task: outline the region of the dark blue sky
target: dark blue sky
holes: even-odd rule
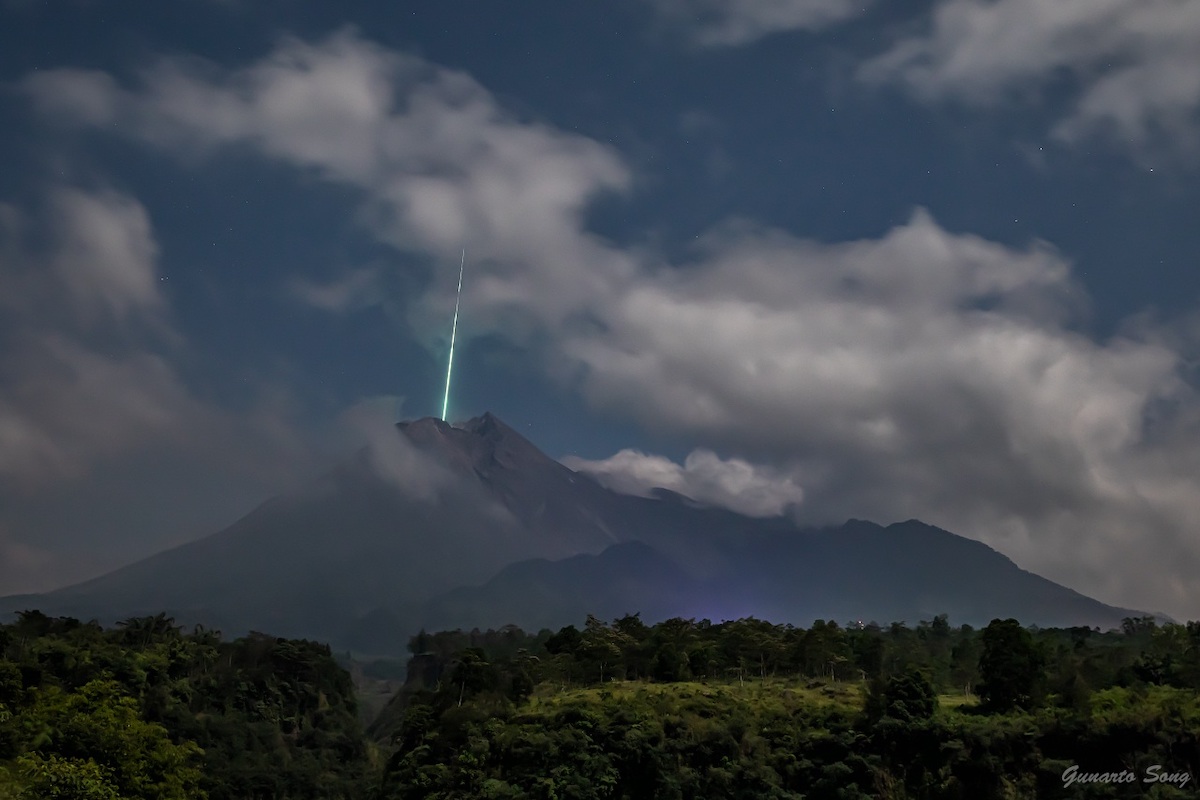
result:
[[[468,252],[451,417],[494,411],[549,453],[634,490],[656,484],[763,514],[791,506],[803,521],[920,518],[987,542],[1026,567],[1110,602],[1195,617],[1199,562],[1195,376],[1200,242],[1200,10],[1167,0],[1059,9],[1050,0],[720,3],[709,0],[496,4],[106,3],[0,3],[0,429],[0,593],[57,586],[222,527],[273,493],[299,485],[402,417],[439,414],[459,249]]]

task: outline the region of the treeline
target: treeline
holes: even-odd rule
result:
[[[532,634],[510,626],[497,631],[421,633],[411,639],[406,685],[372,727],[379,744],[370,742],[358,722],[350,677],[323,644],[254,634],[231,641],[200,627],[185,631],[164,615],[126,620],[115,628],[27,611],[0,629],[0,800],[226,800],[508,798],[969,798],[1194,796],[1200,766],[1200,625],[1158,625],[1150,618],[1128,619],[1120,631],[1022,628],[1015,620],[996,620],[979,631],[939,617],[912,627],[817,623],[806,629],[749,619],[720,623],[674,619],[647,626],[636,615]]]
[[[126,620],[108,631],[97,624],[26,611],[12,624],[0,625],[0,798],[27,800],[195,800],[235,800],[366,797],[374,778],[370,765],[370,747],[358,721],[349,675],[335,662],[327,645],[254,634],[229,642],[200,626],[187,633],[164,615]]]
[[[980,695],[998,709],[1046,704],[1081,705],[1093,689],[1111,686],[1156,685],[1200,689],[1200,623],[1159,625],[1152,617],[1127,618],[1120,630],[1102,631],[1085,627],[1058,629],[1023,628],[1016,620],[996,620],[984,629],[951,625],[944,614],[910,628],[903,623],[838,626],[837,622],[818,620],[808,629],[750,618],[719,623],[676,618],[648,626],[634,613],[607,623],[590,615],[582,629],[572,626],[530,634],[510,625],[497,631],[420,633],[410,639],[409,685],[432,686],[465,663],[487,662],[516,700],[534,684],[546,682],[568,687],[622,680],[679,681],[784,677],[823,678],[833,681],[871,681],[913,671],[923,672],[936,691]],[[1028,686],[1012,697],[1013,691],[1001,674]],[[990,681],[982,681],[990,667]]]
[[[1121,631],[1022,628],[1015,620],[996,620],[981,630],[950,626],[944,616],[912,627],[844,626],[822,621],[804,629],[752,619],[721,623],[676,619],[648,626],[634,614],[608,623],[590,617],[584,627],[528,634],[512,626],[499,631],[422,633],[412,639],[408,687],[374,727],[392,746],[380,798],[448,798],[919,797],[938,798],[1194,796],[1200,769],[1200,625],[1158,625],[1151,618],[1127,619]]]

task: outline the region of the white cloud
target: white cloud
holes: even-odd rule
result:
[[[775,33],[798,30],[818,30],[856,16],[864,11],[871,0],[651,0],[658,13],[674,24],[684,27],[697,44],[708,46],[729,46],[746,44]]]
[[[91,461],[160,436],[184,416],[197,413],[197,406],[169,363],[154,350],[102,345],[112,328],[140,320],[161,331],[159,319],[165,305],[157,286],[157,248],[145,210],[133,199],[106,189],[90,192],[64,186],[49,190],[43,214],[30,216],[8,206],[2,221],[8,242],[0,257],[0,303],[11,322],[0,345],[0,476],[27,482],[53,475],[76,475]]]
[[[854,516],[891,520],[917,517],[987,540],[1025,565],[1118,602],[1177,611],[1199,587],[1200,548],[1180,544],[1200,508],[1187,440],[1194,425],[1187,414],[1167,414],[1157,438],[1148,437],[1145,420],[1155,406],[1200,407],[1195,392],[1180,379],[1180,352],[1156,338],[1116,338],[1100,344],[1072,330],[1081,301],[1066,261],[1044,244],[1016,250],[944,230],[924,212],[879,239],[827,246],[745,226],[713,234],[693,265],[648,274],[599,315],[601,332],[564,338],[562,350],[582,366],[581,389],[597,406],[637,417],[646,425],[779,464],[807,494],[800,516],[817,523]],[[1178,583],[1148,586],[1142,577],[1168,554]]]
[[[343,412],[338,423],[349,434],[363,443],[368,461],[375,474],[413,498],[429,501],[437,500],[443,491],[455,485],[456,479],[447,468],[430,457],[397,430],[395,423],[403,398],[386,396],[365,399]]]
[[[689,454],[682,465],[663,457],[626,449],[604,460],[587,460],[572,456],[563,459],[563,463],[572,469],[595,476],[602,484],[623,493],[650,497],[654,488],[665,488],[702,503],[728,508],[750,516],[763,517],[782,515],[803,501],[803,490],[792,478],[775,470],[735,458],[722,459],[710,450],[698,449]]]
[[[1075,91],[1074,105],[1052,132],[1066,142],[1101,134],[1141,148],[1165,136],[1176,145],[1195,147],[1200,89],[1200,5],[1171,0],[942,0],[935,9],[928,30],[904,39],[862,67],[859,75],[869,82],[902,84],[926,101],[952,98],[972,103],[995,103],[1009,98],[1036,97],[1055,86]]]
[[[52,193],[52,206],[55,217],[56,248],[51,263],[76,309],[87,315],[107,313],[118,319],[125,319],[135,311],[152,311],[163,306],[155,263],[158,253],[145,209],[133,199],[109,190],[91,193],[64,187]]]
[[[96,458],[126,450],[178,431],[187,417],[200,418],[199,407],[180,382],[172,367],[160,357],[143,351],[120,356],[104,354],[57,334],[47,334],[41,341],[31,341],[16,354],[9,354],[6,360],[6,400],[0,406],[0,474],[26,480],[45,475],[76,475]]]
[[[32,486],[85,474],[103,460],[149,447],[188,447],[194,455],[232,440],[246,444],[270,440],[295,458],[297,443],[281,421],[285,404],[276,396],[262,398],[272,413],[263,413],[263,404],[251,402],[243,416],[230,415],[199,399],[186,383],[174,361],[181,356],[181,339],[169,320],[167,302],[159,288],[158,249],[146,210],[133,198],[105,188],[90,191],[56,185],[45,193],[47,199],[40,212],[28,213],[0,205],[0,306],[9,324],[0,332],[0,479]],[[252,420],[257,436],[238,428]]]
[[[596,193],[627,188],[632,176],[616,154],[593,141],[508,115],[471,77],[388,52],[347,32],[315,44],[288,40],[259,63],[231,73],[168,62],[128,89],[94,73],[45,72],[25,86],[45,108],[168,148],[186,158],[235,143],[363,192],[363,223],[382,241],[453,263],[465,243],[469,266],[463,301],[471,323],[459,333],[537,342],[549,369],[602,408],[721,452],[734,452],[771,468],[746,467],[757,482],[805,489],[799,515],[814,522],[866,516],[884,521],[917,517],[986,540],[1030,568],[1112,601],[1186,616],[1200,585],[1200,548],[1189,536],[1200,509],[1194,442],[1200,399],[1182,377],[1189,346],[1150,325],[1100,342],[1079,332],[1087,305],[1066,258],[1044,242],[1017,249],[946,230],[924,212],[876,239],[826,245],[740,222],[710,232],[689,263],[669,266],[651,252],[618,249],[587,231],[582,213]],[[1008,19],[1016,0],[979,4],[952,0],[939,7],[933,35],[900,46],[873,67],[875,78],[899,79],[932,97],[965,91],[981,97],[1112,51],[1119,66],[1143,51],[1126,46],[1126,32],[1080,34],[1078,4],[1038,5],[1027,23]],[[738,503],[729,461],[678,465],[625,456],[637,469]],[[453,298],[455,271],[447,268],[410,314],[416,330],[441,331]],[[1146,25],[1153,20],[1111,0],[1095,12]],[[56,100],[87,91],[92,103],[77,112]],[[991,46],[998,39],[1027,49],[1013,60]],[[327,295],[330,308],[350,296]]]
[[[625,256],[580,231],[582,211],[597,192],[626,190],[632,176],[613,151],[591,140],[512,117],[470,76],[379,48],[347,30],[316,44],[287,39],[267,58],[243,70],[226,74],[170,60],[145,73],[137,90],[126,90],[101,73],[72,70],[44,70],[25,80],[24,89],[44,113],[98,127],[120,119],[116,130],[169,148],[187,157],[233,143],[253,144],[265,154],[337,182],[360,187],[369,199],[362,218],[381,238],[400,247],[435,253],[449,264],[465,246],[474,276],[464,289],[464,302],[492,316],[484,325],[505,319],[512,331],[523,324],[512,316],[534,297],[542,313],[561,321],[581,312],[632,267]],[[423,307],[430,321],[442,319],[453,300],[454,276],[447,268],[435,303]]]
[[[47,313],[85,329],[130,321],[136,317],[148,322],[166,306],[160,292],[156,264],[158,249],[145,208],[134,199],[106,188],[91,192],[60,185],[47,191],[43,210],[32,216],[10,205],[0,205],[0,231],[6,242],[0,253],[0,303],[12,315],[45,324]]]
[[[158,278],[158,247],[146,212],[134,198],[111,190],[52,186],[28,210],[0,204],[0,434],[0,594],[51,589],[120,565],[122,561],[212,530],[314,468],[315,437],[298,434],[291,398],[268,378],[260,377],[246,388],[258,390],[234,413],[203,398],[188,385],[178,364],[191,356],[174,327]]]

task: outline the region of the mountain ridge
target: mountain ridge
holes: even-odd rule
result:
[[[645,618],[700,615],[715,619],[749,615],[806,625],[817,619],[917,622],[945,612],[955,621],[983,625],[993,617],[1013,616],[1027,623],[1112,627],[1138,612],[1112,607],[1022,569],[989,546],[913,519],[885,526],[854,518],[839,526],[803,529],[786,517],[754,518],[698,503],[671,491],[647,497],[620,494],[546,456],[534,444],[489,412],[456,427],[431,417],[396,424],[394,437],[381,437],[319,478],[261,504],[229,527],[82,583],[44,594],[0,598],[0,613],[38,606],[45,612],[110,619],[167,611],[183,622],[200,622],[229,630],[266,630],[382,654],[402,652],[399,630],[515,624],[527,627],[580,623],[579,615],[642,612]]]

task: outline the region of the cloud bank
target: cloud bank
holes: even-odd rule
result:
[[[94,459],[169,434],[182,416],[198,414],[196,405],[168,362],[152,347],[100,343],[139,324],[144,328],[159,329],[164,306],[156,268],[157,246],[144,208],[134,199],[109,190],[89,191],[59,186],[48,192],[43,212],[34,218],[10,206],[0,208],[0,236],[7,244],[0,256],[0,305],[8,319],[0,352],[0,384],[6,388],[0,403],[0,477],[25,482],[80,474]]]
[[[661,481],[708,500],[768,513],[804,496],[797,513],[813,523],[865,517],[886,521],[918,517],[988,542],[1029,568],[1113,602],[1186,616],[1200,587],[1200,546],[1190,536],[1200,512],[1199,459],[1194,450],[1200,402],[1186,376],[1195,342],[1148,323],[1102,341],[1086,334],[1087,299],[1071,275],[1072,263],[1047,242],[1012,247],[946,229],[924,210],[875,238],[833,244],[804,240],[745,220],[710,230],[683,264],[606,241],[587,230],[584,211],[596,195],[630,190],[632,173],[615,152],[594,141],[513,116],[471,77],[395,53],[346,31],[316,43],[288,39],[262,60],[232,72],[169,60],[126,87],[101,72],[42,71],[23,86],[42,110],[76,126],[110,127],[188,159],[235,145],[361,193],[361,224],[381,242],[451,262],[465,241],[475,267],[463,301],[473,312],[465,336],[494,335],[528,347],[550,373],[603,410],[737,458],[701,454],[682,465],[627,452],[592,467],[636,489]],[[1023,24],[1005,22],[1017,2],[951,2],[940,5],[933,33],[901,45],[863,73],[878,81],[891,74],[925,96],[996,91],[1067,62],[1085,64],[1099,52],[1134,54],[1120,34],[1101,47],[1076,43],[1077,3]],[[414,330],[433,330],[454,302],[449,271],[409,311]],[[983,52],[1006,30],[1022,44],[1031,25],[1051,33],[1027,46],[1072,45],[1019,63]],[[308,303],[343,312],[364,289],[352,281],[345,288],[308,286]],[[1124,3],[1104,6],[1128,25],[1151,23]],[[1159,108],[1142,103],[1139,119]]]
[[[86,578],[146,554],[147,548],[164,548],[233,521],[261,499],[312,473],[330,439],[341,446],[363,434],[349,423],[318,434],[300,430],[291,393],[267,376],[246,383],[248,397],[238,409],[225,408],[192,385],[185,368],[196,356],[176,327],[159,265],[160,249],[148,211],[137,199],[105,186],[81,187],[48,182],[37,200],[22,208],[0,202],[0,480],[0,593],[45,590]]]

